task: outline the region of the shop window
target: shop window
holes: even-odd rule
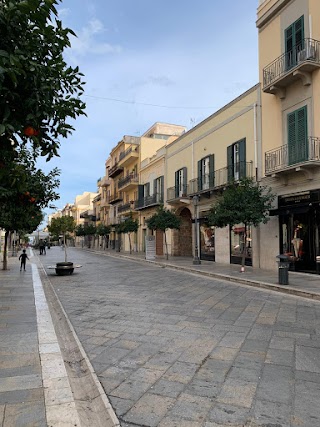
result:
[[[252,265],[252,244],[251,231],[251,227],[247,227],[243,224],[237,224],[231,228],[230,234],[231,254],[231,263],[240,264],[242,259],[243,253],[245,250],[245,265]]]
[[[204,260],[209,260],[214,261],[215,259],[215,228],[204,223],[200,225],[200,258]]]

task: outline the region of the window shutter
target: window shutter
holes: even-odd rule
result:
[[[202,189],[202,160],[199,160],[198,163],[198,187],[197,191],[203,190]]]
[[[214,156],[213,154],[209,156],[209,184],[210,188],[214,187],[215,183],[215,178],[214,161]]]
[[[160,179],[160,183],[161,189],[159,197],[160,199],[158,200],[162,203],[164,199],[164,176],[161,176]]]
[[[156,199],[157,195],[157,179],[154,179],[153,184],[153,195]]]
[[[182,167],[183,173],[183,194],[186,195],[187,193],[187,169],[185,166],[183,169]]]
[[[150,196],[150,183],[147,183],[146,186],[146,193],[148,193],[144,195],[146,196]]]
[[[307,124],[307,109],[308,108],[304,107],[296,111],[296,140],[298,155],[298,161],[304,161],[308,159],[308,147]]]
[[[239,142],[239,148],[240,174],[240,179],[245,178],[246,176],[246,140],[245,138],[240,141]]]
[[[178,197],[179,195],[179,171],[176,171],[175,174],[175,197]]]
[[[304,16],[301,16],[293,25],[294,29],[293,30],[294,40],[294,44],[296,48],[297,51],[301,50],[303,48],[304,40]]]
[[[232,180],[234,178],[233,171],[233,145],[231,145],[227,147],[227,178],[228,182]]]
[[[144,186],[142,185],[138,185],[138,200],[142,200],[144,196]]]

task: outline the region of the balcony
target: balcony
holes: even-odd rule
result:
[[[122,192],[114,192],[116,193],[112,193],[109,198],[109,202],[110,204],[114,204],[123,200],[123,197]]]
[[[312,179],[312,168],[319,168],[320,162],[320,138],[316,137],[309,137],[306,144],[301,144],[297,147],[289,147],[289,145],[284,145],[273,150],[271,150],[265,153],[265,176],[274,176],[282,174],[285,174],[296,171],[301,171],[306,174],[307,178]]]
[[[111,180],[106,176],[105,176],[101,178],[100,181],[100,186],[102,187],[106,187],[110,185],[111,184]]]
[[[263,70],[263,90],[265,93],[278,94],[281,99],[285,98],[285,88],[300,78],[302,81],[303,85],[307,86],[311,84],[311,73],[320,67],[320,42],[314,39],[306,38],[301,44],[294,46],[292,50],[283,54],[266,67]]]
[[[117,176],[123,172],[123,166],[120,166],[119,163],[116,163],[113,167],[109,168],[108,175],[109,178],[113,178]]]
[[[179,204],[181,198],[188,198],[190,194],[188,185],[182,185],[178,187],[177,186],[171,187],[167,189],[167,201],[172,204]]]
[[[118,162],[122,167],[130,165],[131,163],[138,160],[139,158],[139,147],[134,145],[132,146],[131,146],[127,149],[121,153],[120,152],[119,158],[119,162]]]
[[[154,194],[154,195],[144,197],[135,201],[135,205],[134,206],[135,210],[140,210],[155,206],[157,206],[164,203],[164,200],[163,195],[158,194]]]
[[[127,202],[129,203],[122,204],[119,206],[118,207],[118,214],[122,214],[128,212],[132,211],[131,210],[132,203],[131,202]]]
[[[107,199],[101,199],[101,205],[100,203],[101,208],[107,208],[111,207],[109,205],[109,200]]]
[[[137,186],[139,182],[139,178],[137,174],[130,174],[124,178],[120,179],[118,182],[118,188],[124,189],[125,187],[126,191],[127,191],[132,188]]]
[[[94,211],[92,210],[85,210],[87,211],[83,211],[80,215],[81,220],[82,219],[86,219],[90,221],[96,221],[96,217]]]

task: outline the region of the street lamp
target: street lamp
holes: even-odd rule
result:
[[[194,265],[200,265],[201,263],[199,256],[198,234],[198,205],[200,197],[198,195],[194,195],[192,199],[194,207],[194,228],[195,244],[195,248],[193,262]]]

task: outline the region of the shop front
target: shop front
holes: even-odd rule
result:
[[[312,273],[316,273],[316,258],[320,253],[319,241],[320,237],[320,190],[313,190],[302,193],[278,197],[278,209],[270,211],[270,215],[279,215],[280,239],[280,244],[279,253],[287,255],[289,257],[291,269],[297,271]]]
[[[245,256],[245,266],[252,266],[252,246],[251,231],[251,227],[247,227],[243,224],[237,224],[230,228],[230,264],[241,264],[243,256]]]
[[[211,261],[215,261],[215,228],[214,226],[210,226],[206,223],[206,219],[204,218],[200,218],[200,259],[205,260]]]

